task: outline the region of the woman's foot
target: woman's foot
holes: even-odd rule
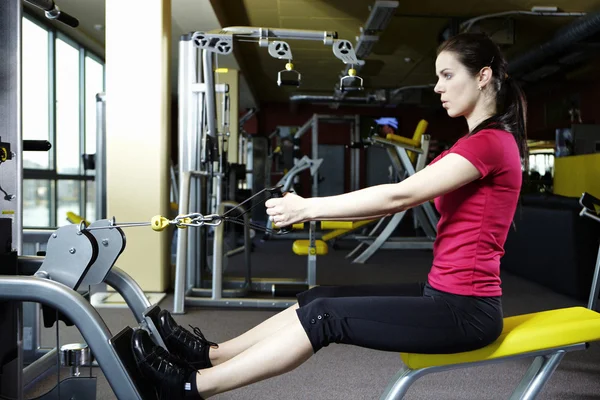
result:
[[[201,332],[199,328],[192,327],[193,333],[178,325],[171,315],[168,310],[164,309],[159,313],[159,332],[167,347],[168,351],[185,361],[198,370],[212,367],[209,356],[209,351],[210,347],[218,348],[218,344],[208,341]]]
[[[138,329],[133,333],[132,340],[132,347],[135,358],[139,368],[146,379],[154,384],[160,400],[174,400],[201,399],[196,390],[195,381],[197,372],[194,368],[154,343],[148,333],[142,329]]]

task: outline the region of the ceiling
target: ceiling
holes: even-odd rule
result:
[[[386,29],[379,34],[379,39],[358,74],[363,77],[366,93],[379,89],[392,89],[415,85],[427,85],[435,82],[434,62],[435,50],[440,42],[440,34],[454,21],[461,22],[477,16],[514,10],[528,11],[535,6],[555,6],[564,12],[595,12],[600,10],[600,0],[553,0],[550,4],[538,1],[458,0],[451,2],[435,0],[401,0],[394,16]],[[192,31],[207,31],[226,26],[244,26],[337,31],[339,39],[347,39],[354,43],[369,15],[369,8],[376,0],[172,0],[173,78],[176,83],[177,41],[180,35]],[[219,66],[239,67],[243,74],[241,107],[250,107],[261,102],[288,101],[293,93],[332,95],[345,65],[333,55],[331,47],[319,42],[289,40],[294,59],[294,68],[303,75],[301,88],[278,87],[276,81],[278,72],[284,68],[286,61],[272,58],[266,48],[259,47],[256,43],[235,42],[235,56],[219,57]],[[562,27],[574,22],[578,17],[547,17],[523,15],[512,15],[508,17],[487,19],[473,26],[473,30],[483,29],[488,32],[493,32],[507,42],[502,48],[510,62],[549,40]],[[104,32],[93,27],[104,24],[104,0],[55,0],[59,7],[79,18],[81,23],[77,33],[101,49],[104,44]],[[597,47],[589,45],[582,60],[569,66],[561,76],[582,79],[590,79],[598,74],[588,65],[596,65]],[[417,100],[423,102],[432,91],[427,89]]]

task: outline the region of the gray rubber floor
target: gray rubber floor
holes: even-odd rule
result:
[[[371,350],[345,345],[332,345],[319,352],[296,370],[278,377],[214,397],[216,399],[309,399],[313,400],[356,399],[377,399],[402,365],[398,354]],[[529,365],[528,359],[427,375],[413,385],[406,398],[414,400],[451,399],[472,400],[507,399]],[[318,284],[337,284],[403,282],[425,279],[431,260],[431,251],[380,251],[365,265],[352,264],[345,257],[351,247],[343,246],[319,258],[317,280]],[[592,344],[588,350],[567,354],[538,399],[575,400],[600,399],[600,345]],[[210,341],[224,341],[242,333],[275,313],[275,311],[250,309],[241,310],[227,309],[188,308],[187,314],[176,316],[179,324],[199,326]],[[533,283],[508,274],[503,274],[504,312],[506,316],[583,304]],[[253,277],[304,277],[306,269],[306,258],[293,255],[290,241],[258,242],[252,256]],[[135,320],[128,309],[101,309],[100,313],[114,334],[126,325],[135,326]],[[116,399],[100,369],[95,367],[93,372],[98,378],[97,400]],[[28,393],[30,398],[49,390],[56,382],[56,374],[37,381]],[[75,327],[65,327],[60,325],[60,344],[80,341],[81,337]],[[229,259],[226,275],[241,276],[244,267],[240,256]],[[43,343],[48,346],[55,345],[55,331],[50,329],[44,332]],[[163,308],[172,309],[172,294],[159,305]]]

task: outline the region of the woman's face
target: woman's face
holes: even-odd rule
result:
[[[473,76],[459,61],[453,52],[443,51],[438,55],[435,65],[438,81],[433,90],[441,96],[442,105],[446,110],[450,117],[468,116],[472,113],[480,95],[477,76]]]

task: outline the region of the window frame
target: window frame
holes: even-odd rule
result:
[[[95,185],[95,175],[88,175],[84,169],[81,155],[85,154],[86,133],[86,56],[102,65],[102,87],[106,88],[106,64],[104,59],[93,51],[85,47],[67,33],[57,29],[47,22],[30,13],[24,12],[22,17],[48,31],[48,105],[49,141],[53,144],[50,152],[49,169],[23,168],[23,180],[47,180],[54,188],[49,195],[49,227],[56,227],[59,221],[57,213],[58,209],[59,181],[66,180],[79,181],[80,191],[79,202],[80,214],[84,219],[87,217],[88,185]],[[79,54],[79,136],[79,174],[58,174],[57,169],[57,150],[55,144],[57,142],[56,99],[56,42],[59,38],[76,49]],[[24,228],[38,228],[43,226],[28,226]]]

